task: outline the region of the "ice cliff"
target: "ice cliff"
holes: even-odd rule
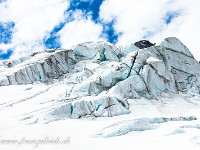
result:
[[[57,86],[61,84],[66,85],[56,89],[62,91],[62,102],[43,111],[36,117],[37,122],[46,122],[54,120],[58,120],[64,118],[79,118],[85,116],[94,116],[98,117],[105,116],[113,116],[130,113],[128,99],[139,99],[144,96],[147,99],[157,98],[162,93],[173,93],[182,92],[195,94],[199,94],[200,84],[200,65],[186,46],[178,39],[174,37],[164,39],[158,46],[153,45],[149,47],[141,49],[133,44],[119,47],[106,42],[88,42],[79,44],[70,49],[46,50],[42,52],[34,53],[29,56],[11,60],[4,60],[0,61],[0,86],[31,84],[36,85],[42,83],[49,87]]]

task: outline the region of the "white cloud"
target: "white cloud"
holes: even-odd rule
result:
[[[194,0],[190,1],[186,0],[121,0],[104,0],[100,8],[100,17],[105,24],[115,19],[116,21],[114,28],[116,33],[124,33],[119,37],[117,45],[132,43],[141,39],[146,35],[149,40],[158,43],[163,39],[170,36],[176,36],[189,48],[197,59],[200,60],[200,53],[198,52],[200,49],[199,42],[200,28],[200,15],[199,11],[200,5],[200,0]],[[40,50],[44,49],[43,40],[53,28],[65,19],[64,11],[69,7],[69,0],[8,0],[0,4],[0,22],[15,22],[15,26],[12,41],[10,44],[0,44],[0,49],[6,50],[10,48],[14,49],[14,57],[23,55],[35,50]],[[102,24],[95,24],[91,18],[91,12],[85,14],[80,10],[72,11],[71,9],[72,17],[74,21],[67,23],[59,33],[62,47],[67,48],[80,42],[101,40],[103,27]],[[165,19],[168,12],[173,12],[181,14],[173,19],[170,24],[166,24]],[[93,2],[93,0],[80,0],[85,1]],[[106,39],[106,35],[104,35],[104,39]]]
[[[44,49],[44,46],[42,45],[42,41],[46,34],[47,35],[52,29],[53,31],[54,26],[64,19],[64,11],[68,8],[69,4],[70,3],[65,0],[12,0],[7,0],[7,1],[0,4],[0,21],[2,22],[6,22],[10,21],[15,22],[15,25],[14,32],[11,44],[8,44],[7,47],[14,48],[14,56],[20,56],[23,54],[27,53],[32,50],[35,50]],[[5,45],[0,45],[0,47],[5,47]]]
[[[104,40],[100,38],[100,34],[101,35],[103,29],[101,25],[97,24],[94,23],[91,19],[90,15],[86,17],[84,16],[82,11],[79,10],[74,12],[73,16],[75,20],[69,23],[67,23],[59,33],[60,37],[60,40],[63,48],[69,48],[74,45],[84,42],[89,41],[95,41]]]
[[[199,42],[200,28],[200,19],[199,21],[200,15],[199,11],[200,5],[200,0],[194,0],[190,1],[186,0],[125,0],[121,1],[117,0],[105,0],[102,5],[100,9],[100,16],[103,21],[108,22],[116,18],[116,23],[114,26],[115,31],[118,33],[123,31],[123,35],[119,39],[118,45],[132,43],[143,38],[148,32],[152,34],[147,38],[155,42],[159,42],[163,39],[170,36],[175,36],[179,38],[192,52],[197,59],[200,60],[200,53],[198,52],[200,49]],[[166,17],[167,12],[177,12],[181,14],[178,17],[173,19],[171,23],[167,25],[165,21],[164,22],[164,17]]]
[[[92,3],[94,1],[92,0],[79,0],[82,2],[88,2]]]

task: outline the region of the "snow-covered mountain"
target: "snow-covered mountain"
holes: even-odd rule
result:
[[[0,124],[1,131],[0,136],[12,137],[11,134],[18,138],[31,134],[34,137],[41,137],[54,135],[64,136],[63,131],[71,137],[71,143],[66,147],[73,149],[125,149],[121,145],[125,145],[126,149],[162,149],[177,149],[177,144],[180,149],[200,149],[200,120],[200,65],[186,46],[178,39],[174,37],[164,39],[159,45],[142,48],[133,44],[119,47],[106,42],[88,42],[79,44],[69,49],[53,49],[30,54],[30,56],[12,60],[4,60],[0,61],[0,116],[2,121]],[[62,150],[67,145],[59,145]],[[99,142],[105,146],[97,146]],[[29,130],[33,130],[33,132],[25,133]],[[52,129],[54,134],[49,133]],[[38,135],[39,130],[43,131]],[[133,141],[135,138],[137,142]]]

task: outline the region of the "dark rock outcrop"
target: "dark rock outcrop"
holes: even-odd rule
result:
[[[154,44],[153,44],[147,40],[140,40],[142,41],[135,42],[134,45],[141,49],[149,47],[156,45]]]

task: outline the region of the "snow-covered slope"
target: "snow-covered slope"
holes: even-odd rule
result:
[[[99,140],[104,144],[104,138],[111,137],[110,144],[120,139],[139,138],[138,132],[144,137],[144,141],[148,143],[147,133],[153,136],[157,135],[165,139],[169,140],[168,136],[173,136],[177,134],[188,133],[184,138],[194,138],[193,143],[187,142],[183,148],[189,146],[195,149],[200,139],[198,135],[199,131],[191,134],[190,128],[198,130],[199,126],[200,110],[200,66],[186,46],[178,39],[174,37],[170,37],[163,40],[161,44],[156,46],[140,49],[133,44],[124,46],[117,47],[107,42],[88,42],[76,45],[71,49],[45,50],[44,52],[34,53],[29,56],[13,60],[4,60],[0,61],[0,115],[5,121],[0,124],[1,129],[5,128],[4,132],[0,133],[0,136],[4,136],[15,126],[16,135],[23,129],[24,133],[30,128],[36,131],[39,129],[45,130],[46,127],[53,130],[55,125],[58,125],[61,130],[68,132],[72,138],[83,138],[83,143],[78,140],[74,143],[82,145],[85,141],[85,145],[92,141],[91,147],[85,147],[88,149],[102,149],[102,147],[94,147]],[[142,145],[135,143],[136,149],[146,149]],[[78,149],[82,147],[71,144],[70,148]],[[80,135],[80,137],[76,134],[83,130],[87,130]],[[5,127],[8,122],[12,126]],[[61,131],[56,134],[61,136]],[[68,124],[67,128],[64,124]]]

